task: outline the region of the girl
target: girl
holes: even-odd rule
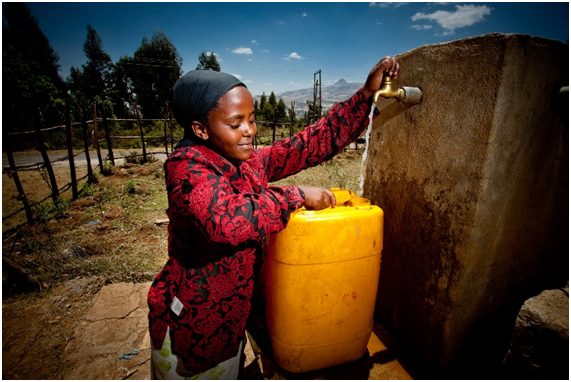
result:
[[[165,178],[168,196],[169,238],[168,243],[169,259],[152,284],[148,295],[153,377],[164,379],[193,378],[236,379],[239,371],[244,334],[254,288],[254,261],[264,237],[284,229],[291,212],[301,207],[317,210],[335,206],[335,198],[329,190],[308,186],[273,186],[268,184],[330,159],[358,137],[368,125],[373,93],[379,88],[385,71],[395,79],[400,67],[394,58],[386,57],[373,67],[364,86],[349,99],[334,106],[328,115],[291,138],[276,143],[272,146],[254,150],[253,141],[256,131],[253,97],[242,82],[228,74],[205,70],[192,71],[181,77],[173,87],[172,107],[176,119],[185,130],[184,138],[165,163]]]

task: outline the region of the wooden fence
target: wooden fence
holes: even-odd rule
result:
[[[30,131],[7,133],[3,132],[4,148],[8,162],[8,166],[3,166],[3,172],[13,179],[17,194],[17,200],[23,204],[21,208],[3,217],[3,221],[11,218],[24,211],[29,225],[34,223],[33,207],[51,198],[57,204],[61,194],[71,188],[72,200],[78,199],[79,193],[77,183],[87,178],[88,183],[96,182],[94,171],[98,168],[103,173],[107,160],[114,167],[117,159],[125,159],[126,156],[118,156],[113,152],[114,142],[122,140],[135,140],[140,142],[142,162],[147,162],[152,154],[168,154],[173,150],[175,139],[174,128],[175,121],[169,117],[162,119],[117,119],[104,117],[76,122],[71,122],[71,113],[66,107],[66,120],[64,125]],[[46,172],[50,189],[49,195],[41,200],[32,203],[28,198],[20,180],[19,172],[26,171],[37,171],[42,169]],[[14,150],[17,140],[28,139],[35,141],[35,145],[41,156],[41,162],[24,165],[16,165]],[[61,130],[65,130],[67,156],[54,160],[50,160],[46,144],[46,135]],[[82,153],[85,157],[87,170],[87,175],[77,179],[75,159],[80,153],[75,153],[72,137],[74,132],[79,132],[83,145]],[[111,134],[110,123],[127,122],[136,124],[140,134],[129,136],[119,136]],[[70,178],[69,183],[59,187],[54,173],[53,164],[64,161],[69,162]],[[163,134],[149,136],[144,133],[143,123],[163,121]],[[147,152],[147,140],[162,140],[164,151]],[[93,167],[90,152],[94,148],[97,155],[97,164]],[[100,133],[99,125],[103,126],[103,134]],[[100,146],[104,141],[106,149]],[[103,150],[108,151],[103,154]]]
[[[116,160],[128,158],[125,156],[117,156],[114,151],[114,147],[118,141],[133,140],[140,143],[142,163],[147,163],[151,154],[168,154],[173,151],[175,142],[183,137],[174,134],[176,122],[169,116],[163,119],[149,119],[137,118],[133,119],[99,118],[77,122],[71,122],[71,113],[67,107],[65,124],[32,131],[4,133],[4,148],[8,161],[8,166],[3,168],[3,172],[13,179],[17,194],[17,200],[23,204],[21,208],[2,217],[3,222],[25,211],[27,223],[31,225],[34,221],[33,208],[51,198],[54,204],[58,203],[61,194],[71,188],[71,201],[79,197],[78,183],[86,179],[88,183],[96,182],[94,169],[103,173],[107,162],[112,166],[116,165]],[[31,202],[28,198],[20,180],[19,172],[44,170],[50,189],[49,195],[38,201]],[[258,133],[254,141],[255,146],[272,144],[277,140],[293,136],[292,124],[280,124],[258,121]],[[25,165],[17,165],[14,156],[15,142],[22,139],[32,139],[42,158],[41,162]],[[61,130],[65,130],[65,145],[67,149],[67,156],[54,160],[50,159],[46,144],[46,135]],[[70,181],[62,186],[57,184],[53,166],[56,162],[68,161],[70,176]],[[125,135],[121,136],[112,134],[111,123],[134,123],[137,127],[139,135]],[[143,126],[146,123],[154,123],[158,121],[164,122],[162,134],[145,135]],[[82,153],[85,157],[87,170],[87,174],[81,178],[77,178],[75,158]],[[164,151],[147,152],[147,141],[154,141],[161,140]],[[79,133],[83,146],[80,154],[74,149],[73,140],[74,133]],[[97,156],[97,164],[93,167],[90,153],[90,149],[95,149]],[[99,126],[103,128],[101,133]],[[102,142],[106,147],[102,148]]]

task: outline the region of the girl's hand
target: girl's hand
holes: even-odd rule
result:
[[[330,190],[318,187],[308,186],[297,186],[304,194],[305,198],[304,207],[309,210],[319,210],[324,209],[330,207],[335,207],[336,202],[335,198],[333,194]]]
[[[383,77],[386,72],[392,79],[396,79],[398,77],[399,69],[399,63],[395,58],[388,56],[379,61],[371,70],[368,75],[367,80],[364,86],[364,90],[367,96],[368,97],[373,96],[374,92],[380,89]]]

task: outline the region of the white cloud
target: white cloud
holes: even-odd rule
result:
[[[388,8],[400,8],[398,7],[408,4],[405,2],[370,2],[369,5],[369,7]]]
[[[233,53],[238,54],[244,54],[248,55],[253,54],[253,52],[251,48],[247,47],[240,47],[233,50],[232,51]]]
[[[410,27],[413,29],[418,30],[425,30],[432,29],[433,27],[432,25],[422,24],[414,24]]]
[[[305,12],[304,11],[301,15],[301,17],[306,17],[309,15]]]
[[[292,52],[284,59],[291,60],[300,60],[303,58],[296,52]]]
[[[258,43],[258,41],[254,39],[255,40],[251,40],[251,44],[257,45]]]
[[[452,12],[448,11],[437,11],[429,14],[420,12],[411,17],[412,21],[425,20],[429,20],[434,21],[447,30],[446,34],[453,34],[456,29],[473,25],[484,20],[485,16],[491,15],[491,8],[485,5],[456,5],[456,10]]]

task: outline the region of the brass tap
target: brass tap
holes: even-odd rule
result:
[[[404,103],[416,104],[420,103],[422,97],[422,93],[420,89],[415,87],[400,87],[396,89],[392,89],[392,83],[391,79],[389,75],[385,75],[381,84],[381,88],[374,93],[373,99],[376,104],[379,98],[379,97],[388,98],[395,98]]]

